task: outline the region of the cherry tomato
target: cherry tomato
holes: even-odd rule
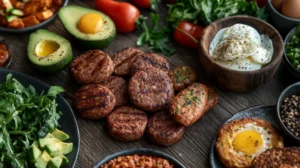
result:
[[[0,50],[0,67],[5,65],[9,58],[9,54],[7,50]]]
[[[135,28],[135,23],[139,17],[140,16],[140,12],[136,7],[129,3],[125,2],[120,2],[112,0],[96,0],[96,8],[110,17],[114,22],[116,26],[117,32],[124,33],[128,33],[134,31],[136,27]]]
[[[259,7],[261,8],[265,6],[266,6],[267,0],[256,0]],[[247,0],[247,2],[250,2],[255,0]]]
[[[185,21],[181,21],[178,25],[174,31],[173,35],[175,40],[180,44],[187,47],[194,48],[198,48],[199,46],[199,41],[202,35],[204,28],[195,24]],[[190,35],[187,35],[188,34]]]
[[[132,0],[133,3],[137,6],[143,8],[149,9],[151,5],[151,0]]]

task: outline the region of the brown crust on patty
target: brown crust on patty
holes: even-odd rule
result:
[[[81,117],[88,119],[100,119],[106,117],[113,109],[115,107],[116,101],[115,97],[111,91],[107,88],[99,84],[89,84],[91,85],[86,85],[82,87],[75,93],[74,98],[74,105]]]
[[[129,91],[129,95],[132,102],[134,104],[138,107],[144,110],[153,112],[167,108],[169,104],[174,96],[174,92],[172,83],[167,73],[164,71],[160,69],[156,68],[147,68],[138,72],[130,79],[128,91]]]
[[[208,88],[208,100],[205,111],[207,112],[208,111],[215,106],[218,102],[218,93],[213,87],[207,86]]]
[[[148,120],[147,115],[142,111],[134,107],[128,106],[121,106],[113,111],[107,118],[107,126],[109,134],[115,139],[122,141],[132,141],[137,140],[143,137],[146,127]]]
[[[117,75],[123,76],[124,75],[130,75],[130,71],[132,64],[136,59],[136,58],[145,53],[141,50],[136,48],[126,48],[116,53],[113,58],[113,61],[115,65],[115,68],[114,73]]]
[[[195,73],[190,67],[186,66],[178,66],[180,67],[176,67],[174,70],[170,71],[169,75],[173,83],[173,84],[175,91],[179,92],[180,91],[187,87],[196,81],[196,75]]]
[[[225,166],[229,168],[246,168],[251,166],[252,158],[244,155],[237,155],[230,150],[231,148],[232,147],[228,138],[232,138],[233,140],[234,136],[233,133],[238,129],[249,123],[252,123],[267,130],[272,136],[271,143],[271,148],[278,147],[283,147],[283,140],[276,128],[270,123],[267,121],[261,119],[255,118],[243,118],[243,119],[231,121],[231,122],[226,124],[221,127],[218,133],[218,137],[215,146],[221,161],[224,165]]]
[[[115,76],[109,76],[108,79],[101,83],[101,84],[109,89],[114,95],[116,99],[116,106],[120,106],[128,103],[129,102],[128,87],[128,83],[124,78]]]
[[[180,140],[185,131],[185,127],[181,125],[176,122],[169,116],[167,112],[163,111],[160,111],[153,115],[149,120],[146,131],[149,138],[154,142],[161,145],[171,145],[175,143]]]
[[[113,62],[109,56],[109,55],[100,50],[91,50],[86,52],[85,52],[73,60],[71,67],[71,72],[74,79],[79,83],[84,84],[99,83],[107,79],[112,73],[114,69],[114,65]]]
[[[206,86],[202,84],[198,83],[195,83],[183,90],[178,94],[176,95],[171,104],[169,110],[170,115],[172,115],[172,118],[177,122],[185,126],[189,126],[196,122],[200,117],[204,115],[207,102],[208,98],[208,90]]]
[[[158,68],[164,71],[169,72],[170,68],[170,66],[167,60],[162,56],[158,54],[152,53],[147,53],[138,57],[133,63],[131,67],[131,74],[133,75],[140,70],[147,68],[152,68],[150,67]]]
[[[261,154],[255,158],[252,162],[251,168],[298,168],[300,167],[300,148],[298,147],[286,147],[284,148],[276,148],[270,149]]]

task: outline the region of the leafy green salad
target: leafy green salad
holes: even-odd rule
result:
[[[57,86],[53,86],[45,93],[38,94],[33,86],[24,87],[17,79],[12,78],[12,74],[8,74],[6,77],[6,81],[0,84],[0,154],[0,168],[6,167],[21,168],[31,167],[28,154],[28,151],[32,143],[40,138],[44,137],[49,133],[54,131],[59,125],[58,120],[62,114],[61,112],[57,110],[56,96],[65,90],[61,87]]]
[[[296,69],[300,71],[300,25],[299,25],[296,30],[293,36],[292,36],[290,40],[286,45],[286,55],[292,64]]]

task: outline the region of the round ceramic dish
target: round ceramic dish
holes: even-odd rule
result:
[[[32,26],[21,29],[12,29],[8,28],[0,27],[0,32],[3,33],[1,32],[10,33],[20,33],[29,32],[37,29],[43,27],[48,24],[55,19],[58,14],[58,12],[56,12],[52,17],[44,21],[37,25]],[[63,0],[63,2],[62,7],[67,5],[69,1],[70,0]]]
[[[132,155],[136,154],[138,155],[155,156],[160,157],[166,159],[172,164],[173,164],[174,168],[185,168],[185,166],[173,157],[165,153],[151,149],[148,149],[143,148],[139,149],[136,149],[123,151],[110,155],[106,157],[102,160],[97,163],[93,168],[98,168],[102,165],[103,165],[113,159],[119,156]]]
[[[300,81],[289,86],[281,92],[281,93],[278,99],[277,103],[276,112],[277,110],[276,117],[278,122],[283,130],[293,141],[299,145],[300,145],[300,138],[299,138],[292,134],[285,125],[284,125],[280,116],[280,108],[284,99],[291,96],[295,94],[296,95],[300,95]]]

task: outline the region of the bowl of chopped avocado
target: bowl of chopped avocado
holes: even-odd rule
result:
[[[298,25],[298,26],[291,30],[287,36],[286,37],[284,43],[285,43],[284,54],[285,62],[286,66],[293,76],[300,79],[300,25]]]

